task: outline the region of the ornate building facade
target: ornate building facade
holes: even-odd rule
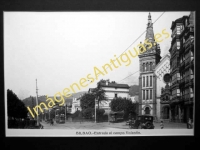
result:
[[[138,55],[139,57],[140,72],[139,79],[139,115],[148,114],[152,115],[157,118],[157,110],[156,103],[157,105],[156,98],[156,76],[154,72],[155,66],[159,63],[161,58],[160,53],[160,47],[157,43],[154,38],[153,25],[150,13],[149,14],[145,40],[147,40],[152,44],[152,48],[148,48],[148,45],[143,45],[146,47],[146,51],[143,52]],[[140,51],[144,50],[141,47]]]
[[[172,22],[171,31],[172,29],[172,39],[170,51],[171,57],[170,61],[171,73],[171,84],[170,88],[171,92],[170,104],[171,110],[171,117],[172,121],[179,122],[186,122],[189,118],[193,119],[193,115],[194,93],[194,12],[191,12],[189,16],[184,16]]]
[[[168,54],[166,54],[162,59],[156,66],[154,70],[155,74],[157,78],[156,79],[156,98],[157,106],[156,104],[157,112],[157,118],[158,120],[163,119],[166,121],[167,120],[169,120],[170,107],[169,106],[169,97],[170,99],[169,92],[169,88],[168,88],[170,84],[170,55]]]

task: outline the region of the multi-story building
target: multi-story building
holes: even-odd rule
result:
[[[193,86],[194,80],[194,12],[191,12],[189,16],[184,16],[172,22],[171,28],[172,32],[172,36],[171,47],[169,51],[171,55],[170,62],[170,68],[171,84],[170,88],[171,92],[170,104],[171,112],[171,120],[173,121],[182,122],[186,122],[189,118],[193,119],[194,89],[194,84]]]
[[[80,97],[78,98],[73,97],[72,104],[71,113],[74,113],[79,110],[80,112],[82,110],[80,104]]]
[[[99,86],[104,90],[105,90],[105,94],[107,98],[107,101],[102,101],[101,105],[100,103],[100,108],[103,108],[106,112],[111,110],[110,106],[110,102],[116,97],[128,98],[130,97],[129,94],[129,88],[131,88],[127,85],[129,84],[119,84],[113,81],[114,82],[105,81],[101,82]],[[91,93],[93,89],[94,88],[90,88],[88,92]]]
[[[139,55],[140,74],[139,77],[139,113],[140,115],[144,114],[148,114],[152,115],[157,118],[157,108],[156,103],[157,105],[156,98],[156,78],[157,78],[154,71],[155,67],[160,61],[161,58],[160,53],[160,48],[159,44],[155,41],[154,37],[153,26],[150,13],[149,14],[145,40],[148,40],[152,45],[152,47],[148,49],[147,45],[146,47],[146,51],[145,51]],[[140,51],[144,50],[141,47]]]

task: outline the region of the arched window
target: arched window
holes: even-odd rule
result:
[[[146,63],[145,71],[149,71],[147,70],[148,66],[148,63]]]
[[[145,63],[143,63],[143,72],[145,72]]]
[[[149,71],[149,63],[146,63],[147,69],[146,71]]]
[[[150,71],[154,70],[152,68],[152,62],[150,62]]]

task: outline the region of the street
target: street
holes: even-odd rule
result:
[[[54,123],[54,125],[53,126],[43,121],[43,122],[40,123],[44,126],[44,129],[114,129],[112,128],[119,129],[129,129],[129,127],[130,126],[126,125],[126,122],[114,123],[102,122],[104,123],[96,123],[96,124],[93,122],[68,122],[61,124]],[[175,123],[169,122],[171,123],[166,122],[165,124],[164,122],[164,129],[187,129],[186,124],[187,123]],[[160,123],[154,123],[155,127],[155,129],[160,129]]]

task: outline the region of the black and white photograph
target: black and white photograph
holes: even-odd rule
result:
[[[195,62],[195,11],[37,11],[3,11],[4,62],[5,124],[7,137],[39,136],[44,137],[102,137],[125,136],[141,136],[194,135],[195,95]]]

